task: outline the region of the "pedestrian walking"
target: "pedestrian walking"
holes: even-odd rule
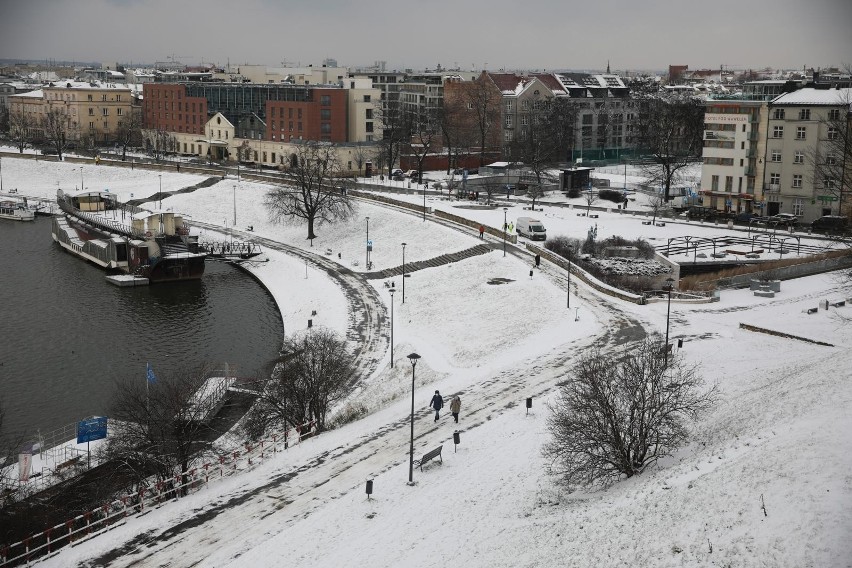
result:
[[[514,224],[511,222],[509,222],[508,231],[510,233],[512,233],[514,229]]]
[[[451,413],[454,419],[455,423],[458,423],[458,418],[460,410],[461,403],[459,395],[455,395],[450,403],[450,407]]]
[[[431,400],[430,407],[434,408],[435,412],[435,421],[437,422],[439,418],[440,411],[444,404],[443,399],[438,390],[436,390],[434,395]]]
[[[483,239],[483,237],[485,229],[483,225],[480,225],[479,228],[479,233],[480,239]]]

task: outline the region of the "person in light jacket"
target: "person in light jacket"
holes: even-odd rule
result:
[[[451,413],[454,419],[455,423],[458,423],[458,418],[461,404],[460,397],[456,394],[451,401],[450,406]]]
[[[438,390],[436,390],[435,393],[430,402],[430,407],[434,408],[435,412],[435,421],[438,422],[439,418],[440,409],[442,408],[444,403],[443,399]]]

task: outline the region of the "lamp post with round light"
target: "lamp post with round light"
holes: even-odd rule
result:
[[[415,370],[417,362],[421,357],[416,353],[412,353],[407,356],[412,365],[412,401],[411,408],[410,431],[410,452],[409,475],[408,485],[413,485],[413,445],[414,423],[414,399],[415,377]]]
[[[405,248],[408,244],[403,242],[402,245],[402,303],[405,304]]]
[[[391,299],[391,307],[390,330],[390,357],[391,355],[390,367],[393,368],[394,364],[394,320],[393,316],[394,310],[394,299],[395,288],[390,288],[389,291]]]
[[[664,364],[667,368],[669,345],[670,314],[671,296],[673,287],[674,279],[670,277],[666,279],[666,289],[668,293],[667,320],[666,321],[666,332],[664,352]]]
[[[369,241],[369,215],[366,218],[366,241],[365,266],[368,271],[370,267],[369,264],[369,254],[370,250]]]

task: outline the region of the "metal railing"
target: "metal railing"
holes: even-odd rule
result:
[[[208,462],[183,472],[177,472],[169,478],[154,481],[147,487],[121,495],[115,499],[91,510],[6,546],[0,546],[0,566],[9,566],[19,563],[29,563],[41,557],[53,554],[68,545],[82,542],[103,533],[152,507],[159,507],[180,497],[199,490],[211,482],[250,470],[266,459],[316,434],[314,422],[310,422],[302,426],[287,430],[255,443],[247,442],[223,451],[217,461]]]

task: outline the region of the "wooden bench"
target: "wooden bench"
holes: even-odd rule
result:
[[[653,223],[650,221],[641,221],[642,225],[647,225],[649,226]]]
[[[774,298],[775,296],[775,292],[771,290],[767,290],[759,289],[753,292],[754,296],[770,298]]]
[[[589,214],[588,217],[591,218],[599,218],[599,214]]]
[[[813,314],[817,313],[819,309],[817,308],[808,308],[806,311],[807,314]]]
[[[845,306],[846,302],[842,300],[834,303],[829,304],[833,307],[841,307]]]
[[[442,445],[426,453],[418,460],[414,460],[414,465],[420,467],[422,473],[424,465],[432,459],[436,457],[440,459],[442,465],[442,458],[441,454],[443,445]]]

